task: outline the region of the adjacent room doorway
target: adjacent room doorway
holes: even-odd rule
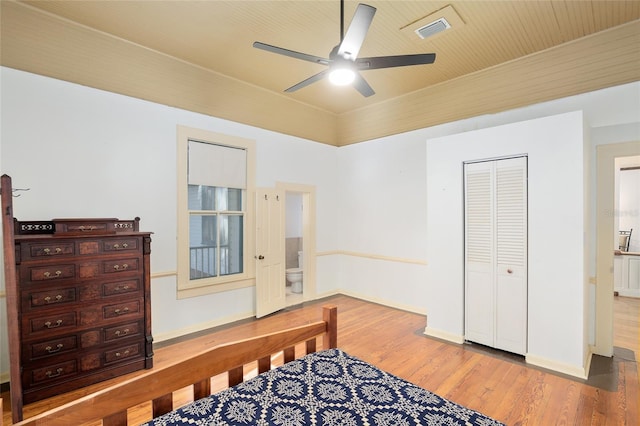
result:
[[[613,355],[614,286],[613,279],[615,239],[615,217],[612,213],[615,209],[615,159],[619,157],[635,156],[640,155],[640,141],[602,145],[597,145],[596,151],[596,259],[595,310],[595,342],[592,353],[609,357]]]
[[[256,190],[256,316],[261,317],[307,300],[314,300],[316,293],[316,243],[315,226],[315,187],[290,183],[277,183],[276,188],[263,188]],[[291,292],[287,298],[287,239],[286,235],[287,221],[287,193],[292,198],[298,198],[301,210],[296,220],[300,220],[301,233],[299,237],[302,250],[295,249],[295,262],[303,265],[301,287],[299,292]],[[300,251],[300,261],[296,254]]]

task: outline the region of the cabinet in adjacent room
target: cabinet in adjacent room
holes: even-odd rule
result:
[[[636,253],[623,253],[617,252],[614,256],[614,291],[617,292],[620,296],[640,298],[640,255]]]
[[[527,332],[527,157],[505,159],[468,163],[464,165],[465,237],[465,339],[474,342],[519,354],[526,354]]]

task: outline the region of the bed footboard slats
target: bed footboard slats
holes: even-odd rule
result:
[[[211,379],[205,379],[193,384],[193,390],[194,400],[200,399],[210,395],[211,393]]]
[[[312,339],[314,340],[307,340],[309,341],[305,342],[306,354],[316,353],[316,339]]]
[[[231,387],[243,382],[243,366],[239,366],[228,371],[228,386]]]
[[[270,370],[271,368],[271,357],[269,356],[265,356],[267,357],[263,357],[258,360],[258,374],[260,374]]]
[[[258,372],[265,372],[271,368],[271,356],[282,351],[284,362],[292,361],[295,357],[295,346],[302,343],[308,354],[316,350],[316,339],[322,336],[324,349],[337,348],[337,307],[323,307],[323,320],[260,336],[210,348],[189,358],[165,366],[144,371],[131,378],[104,389],[38,415],[26,419],[14,426],[63,426],[83,424],[103,419],[103,426],[121,426],[127,424],[127,409],[151,401],[154,417],[172,411],[173,407],[172,392],[193,385],[195,400],[209,395],[211,390],[211,378],[222,373],[228,373],[230,386],[243,382],[243,365],[258,362]]]
[[[152,405],[152,411],[153,417],[157,417],[161,415],[165,414],[173,410],[173,397],[172,393],[169,393],[154,399],[153,398]]]
[[[284,363],[287,363],[294,360],[295,358],[295,347],[288,347],[283,350],[283,357]]]

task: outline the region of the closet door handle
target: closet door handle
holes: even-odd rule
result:
[[[510,274],[514,273],[513,272],[513,270],[511,269],[507,269],[507,273]]]

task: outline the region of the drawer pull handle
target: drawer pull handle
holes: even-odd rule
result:
[[[86,227],[82,225],[78,227],[79,230],[84,232],[85,231],[92,231],[96,229],[96,226],[88,226]]]
[[[54,353],[58,352],[62,349],[64,345],[60,343],[58,343],[55,349],[50,346],[48,346],[44,349],[49,353]]]
[[[112,267],[117,271],[122,270],[126,270],[128,268],[128,264],[122,264],[122,266],[116,264]]]
[[[63,320],[62,319],[58,319],[54,325],[51,321],[48,321],[44,323],[45,327],[50,329],[59,327],[60,326],[63,324]]]
[[[60,247],[56,247],[53,253],[50,248],[46,248],[43,250],[45,254],[46,255],[50,255],[59,254],[63,251],[62,250]]]
[[[129,308],[127,307],[126,307],[122,309],[118,308],[114,310],[114,312],[116,315],[120,315],[125,314],[129,312]]]
[[[127,243],[123,243],[121,247],[118,243],[117,243],[113,245],[113,249],[114,247],[116,250],[121,249],[125,249],[129,246],[128,245]]]
[[[61,277],[62,273],[62,271],[58,270],[53,274],[50,273],[52,272],[47,271],[43,273],[44,277],[50,279],[48,278],[54,279],[52,278],[57,278]]]
[[[129,289],[130,289],[129,285],[126,285],[122,286],[117,286],[115,289],[116,292],[125,291]]]
[[[117,352],[115,354],[116,357],[127,356],[128,356],[130,352],[131,351],[127,350],[123,353]]]
[[[60,302],[63,298],[63,296],[59,294],[58,295],[57,294],[53,300],[50,296],[46,296],[44,299],[45,303],[55,303]]]
[[[127,328],[122,331],[118,330],[115,331],[115,335],[119,337],[122,337],[127,335],[129,331],[129,329]]]
[[[61,375],[64,370],[62,369],[64,368],[58,368],[56,371],[56,373],[54,373],[50,370],[45,373],[45,375],[49,378],[53,378]]]

